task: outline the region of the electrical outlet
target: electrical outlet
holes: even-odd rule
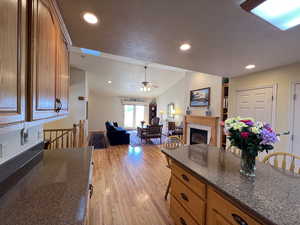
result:
[[[29,138],[28,129],[24,128],[21,130],[21,145],[25,145],[28,141]]]

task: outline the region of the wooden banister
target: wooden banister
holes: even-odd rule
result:
[[[57,129],[46,129],[44,130],[44,134],[45,148],[48,149],[55,149],[72,148],[76,148],[83,147],[87,146],[87,122],[83,120],[80,120],[78,124],[74,124],[72,128],[62,129],[61,128]]]

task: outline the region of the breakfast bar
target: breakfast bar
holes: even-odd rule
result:
[[[170,213],[176,224],[181,225],[212,225],[216,224],[223,225],[293,225],[300,224],[300,176],[273,167],[259,162],[256,163],[256,177],[246,177],[240,174],[240,158],[232,153],[225,151],[213,146],[203,145],[191,145],[182,147],[175,149],[162,149],[163,153],[172,160],[171,167],[172,174],[171,181],[171,200]]]

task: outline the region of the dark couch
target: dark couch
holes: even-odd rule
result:
[[[107,134],[106,132],[110,145],[118,145],[129,144],[130,142],[130,135],[124,128],[120,127],[119,128],[117,123],[112,123],[108,121],[105,123]]]

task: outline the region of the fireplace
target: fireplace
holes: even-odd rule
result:
[[[186,115],[185,117],[184,126],[184,142],[189,145],[194,143],[192,142],[204,142],[205,144],[209,144],[215,146],[217,146],[219,123],[219,117],[207,116]],[[191,129],[202,130],[200,134],[191,134]],[[194,140],[191,140],[192,135]]]
[[[190,143],[191,145],[196,144],[207,144],[208,140],[208,132],[207,130],[192,128],[190,128]]]

